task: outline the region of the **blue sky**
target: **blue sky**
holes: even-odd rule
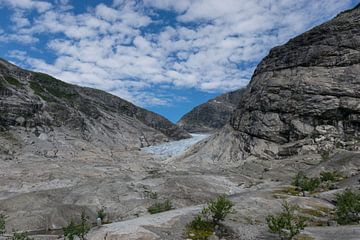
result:
[[[101,1],[97,0],[55,0],[51,1],[35,0],[0,0],[0,56],[28,69],[45,72],[67,82],[104,90],[163,115],[174,122],[194,107],[222,93],[246,86],[256,65],[268,52],[272,47],[284,43],[293,37],[333,17],[341,11],[354,7],[360,0],[253,0],[118,0]]]

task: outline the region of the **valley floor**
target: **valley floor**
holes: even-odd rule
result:
[[[61,154],[55,157],[40,157],[36,155],[19,155],[14,159],[0,159],[0,212],[4,212],[8,215],[7,233],[13,229],[29,231],[34,234],[35,239],[57,239],[60,232],[56,231],[67,225],[72,218],[78,218],[83,210],[90,218],[91,222],[95,223],[96,212],[103,207],[108,214],[108,224],[98,227],[93,227],[88,235],[88,240],[133,239],[185,239],[184,232],[185,227],[200,210],[204,204],[221,194],[227,194],[235,205],[235,212],[229,216],[225,223],[233,232],[231,239],[278,239],[275,235],[268,233],[265,220],[267,215],[280,211],[283,200],[299,205],[303,213],[312,219],[311,226],[305,229],[304,234],[311,239],[360,239],[360,226],[333,227],[316,227],[320,225],[329,225],[329,215],[334,207],[332,200],[337,192],[351,184],[358,185],[360,165],[360,152],[338,152],[327,162],[322,161],[319,155],[300,156],[276,161],[270,167],[267,160],[253,160],[238,164],[231,168],[223,168],[215,162],[213,168],[188,168],[178,162],[181,152],[206,136],[197,134],[192,140],[169,143],[140,150],[119,151],[108,155],[99,155],[96,150],[78,155],[75,159],[62,157]],[[342,167],[352,176],[339,183],[339,189],[335,190],[315,193],[306,197],[290,194],[288,190],[291,179],[298,169],[309,169],[308,174],[318,174],[321,169],[336,169]],[[150,215],[147,209],[155,203],[167,199],[172,201],[173,211]],[[173,156],[166,159],[166,155]]]

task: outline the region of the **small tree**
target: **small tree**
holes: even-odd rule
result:
[[[297,206],[291,206],[286,202],[285,201],[282,205],[283,209],[283,212],[275,216],[273,215],[269,215],[266,219],[268,227],[270,231],[270,232],[278,234],[281,239],[285,240],[290,240],[300,233],[300,231],[304,229],[306,225],[305,224],[305,218],[298,216],[295,215],[295,211],[297,208]]]
[[[359,222],[360,220],[360,193],[358,192],[354,192],[348,189],[342,193],[337,195],[336,198],[336,219],[338,223],[343,225],[351,223]]]
[[[221,226],[221,221],[224,221],[226,217],[229,213],[233,212],[233,204],[224,194],[216,199],[208,203],[207,207],[203,208],[200,214],[196,216],[194,220],[187,225],[186,233],[189,238],[196,240],[204,240],[211,236],[217,227],[221,231],[226,232],[222,225]]]
[[[5,230],[6,224],[6,217],[7,219],[6,215],[2,214],[0,214],[0,235],[4,234],[6,229]]]
[[[225,219],[226,216],[233,211],[233,205],[234,205],[225,195],[221,195],[216,199],[212,201],[208,204],[208,207],[203,210],[203,213],[210,213],[213,223],[217,225],[218,224]]]
[[[74,240],[75,236],[77,236],[77,227],[73,220],[71,220],[68,226],[63,228],[64,236],[69,240]]]
[[[82,212],[81,217],[81,222],[79,226],[78,227],[78,236],[81,240],[85,240],[85,235],[89,232],[90,228],[90,226],[88,222],[88,217],[84,214],[86,213]]]
[[[90,228],[90,226],[88,222],[88,218],[83,211],[81,215],[81,220],[80,224],[76,225],[73,220],[71,220],[68,226],[64,228],[63,227],[64,236],[70,240],[74,240],[77,235],[81,240],[85,240],[85,235],[89,232]]]
[[[297,187],[302,192],[304,197],[306,196],[305,192],[308,191],[313,191],[320,186],[320,179],[318,178],[309,178],[301,172],[299,172],[296,176],[293,182],[293,185]]]

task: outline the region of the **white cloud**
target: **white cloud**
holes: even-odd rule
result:
[[[0,41],[7,41],[11,39],[25,43],[33,43],[44,35],[48,37],[46,48],[56,55],[54,63],[46,63],[43,59],[25,58],[23,53],[12,52],[12,56],[28,63],[33,69],[46,72],[66,81],[82,85],[99,88],[113,93],[141,105],[166,105],[171,103],[173,96],[160,95],[158,89],[187,88],[193,87],[205,91],[226,91],[235,89],[247,84],[253,71],[254,63],[260,61],[272,47],[283,43],[292,37],[329,18],[350,5],[351,0],[321,0],[315,1],[301,0],[297,1],[285,0],[205,0],[185,0],[181,1],[163,0],[150,0],[136,1],[114,0],[112,5],[99,4],[83,13],[75,14],[67,0],[57,0],[56,8],[41,1],[19,0],[20,1],[0,0],[0,2],[16,8],[25,9],[37,9],[40,13],[32,20],[16,11],[11,19],[15,24],[17,39],[14,33],[0,35]],[[177,15],[175,24],[166,25],[160,20],[152,20],[158,9],[175,11]],[[151,23],[158,28],[159,33],[146,30]]]
[[[0,4],[3,5],[1,4],[7,5],[13,8],[22,9],[35,9],[39,12],[43,12],[49,10],[52,6],[52,4],[48,2],[44,1],[30,0],[0,0]]]

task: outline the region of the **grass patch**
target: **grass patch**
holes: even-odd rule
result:
[[[47,95],[46,97],[46,93],[42,87],[38,83],[34,81],[30,81],[30,87],[34,92],[34,94],[39,96],[40,97],[44,100],[48,101],[51,100]]]
[[[18,88],[22,87],[22,84],[16,79],[10,76],[5,76],[5,80],[10,84]]]
[[[66,100],[72,100],[79,94],[73,89],[72,85],[68,84],[50,76],[50,75],[45,74],[41,73],[34,73],[33,76],[34,81],[39,87],[34,87],[40,90],[39,88],[40,87],[43,92],[46,92],[58,98]],[[44,96],[44,95],[37,94],[37,95]]]
[[[298,196],[299,194],[299,192],[296,187],[292,186],[289,186],[287,187],[275,190],[272,192],[276,195],[281,194],[281,195],[285,195]]]
[[[148,212],[151,214],[154,214],[163,212],[168,211],[172,209],[172,204],[170,200],[166,200],[163,202],[158,202],[154,204],[148,208]]]
[[[336,171],[324,171],[320,173],[320,178],[322,182],[330,181],[331,182],[336,182],[341,180],[344,179],[344,178],[341,173],[340,173]]]
[[[295,236],[295,240],[314,240],[316,239],[308,235],[302,234],[300,235],[296,237]]]

